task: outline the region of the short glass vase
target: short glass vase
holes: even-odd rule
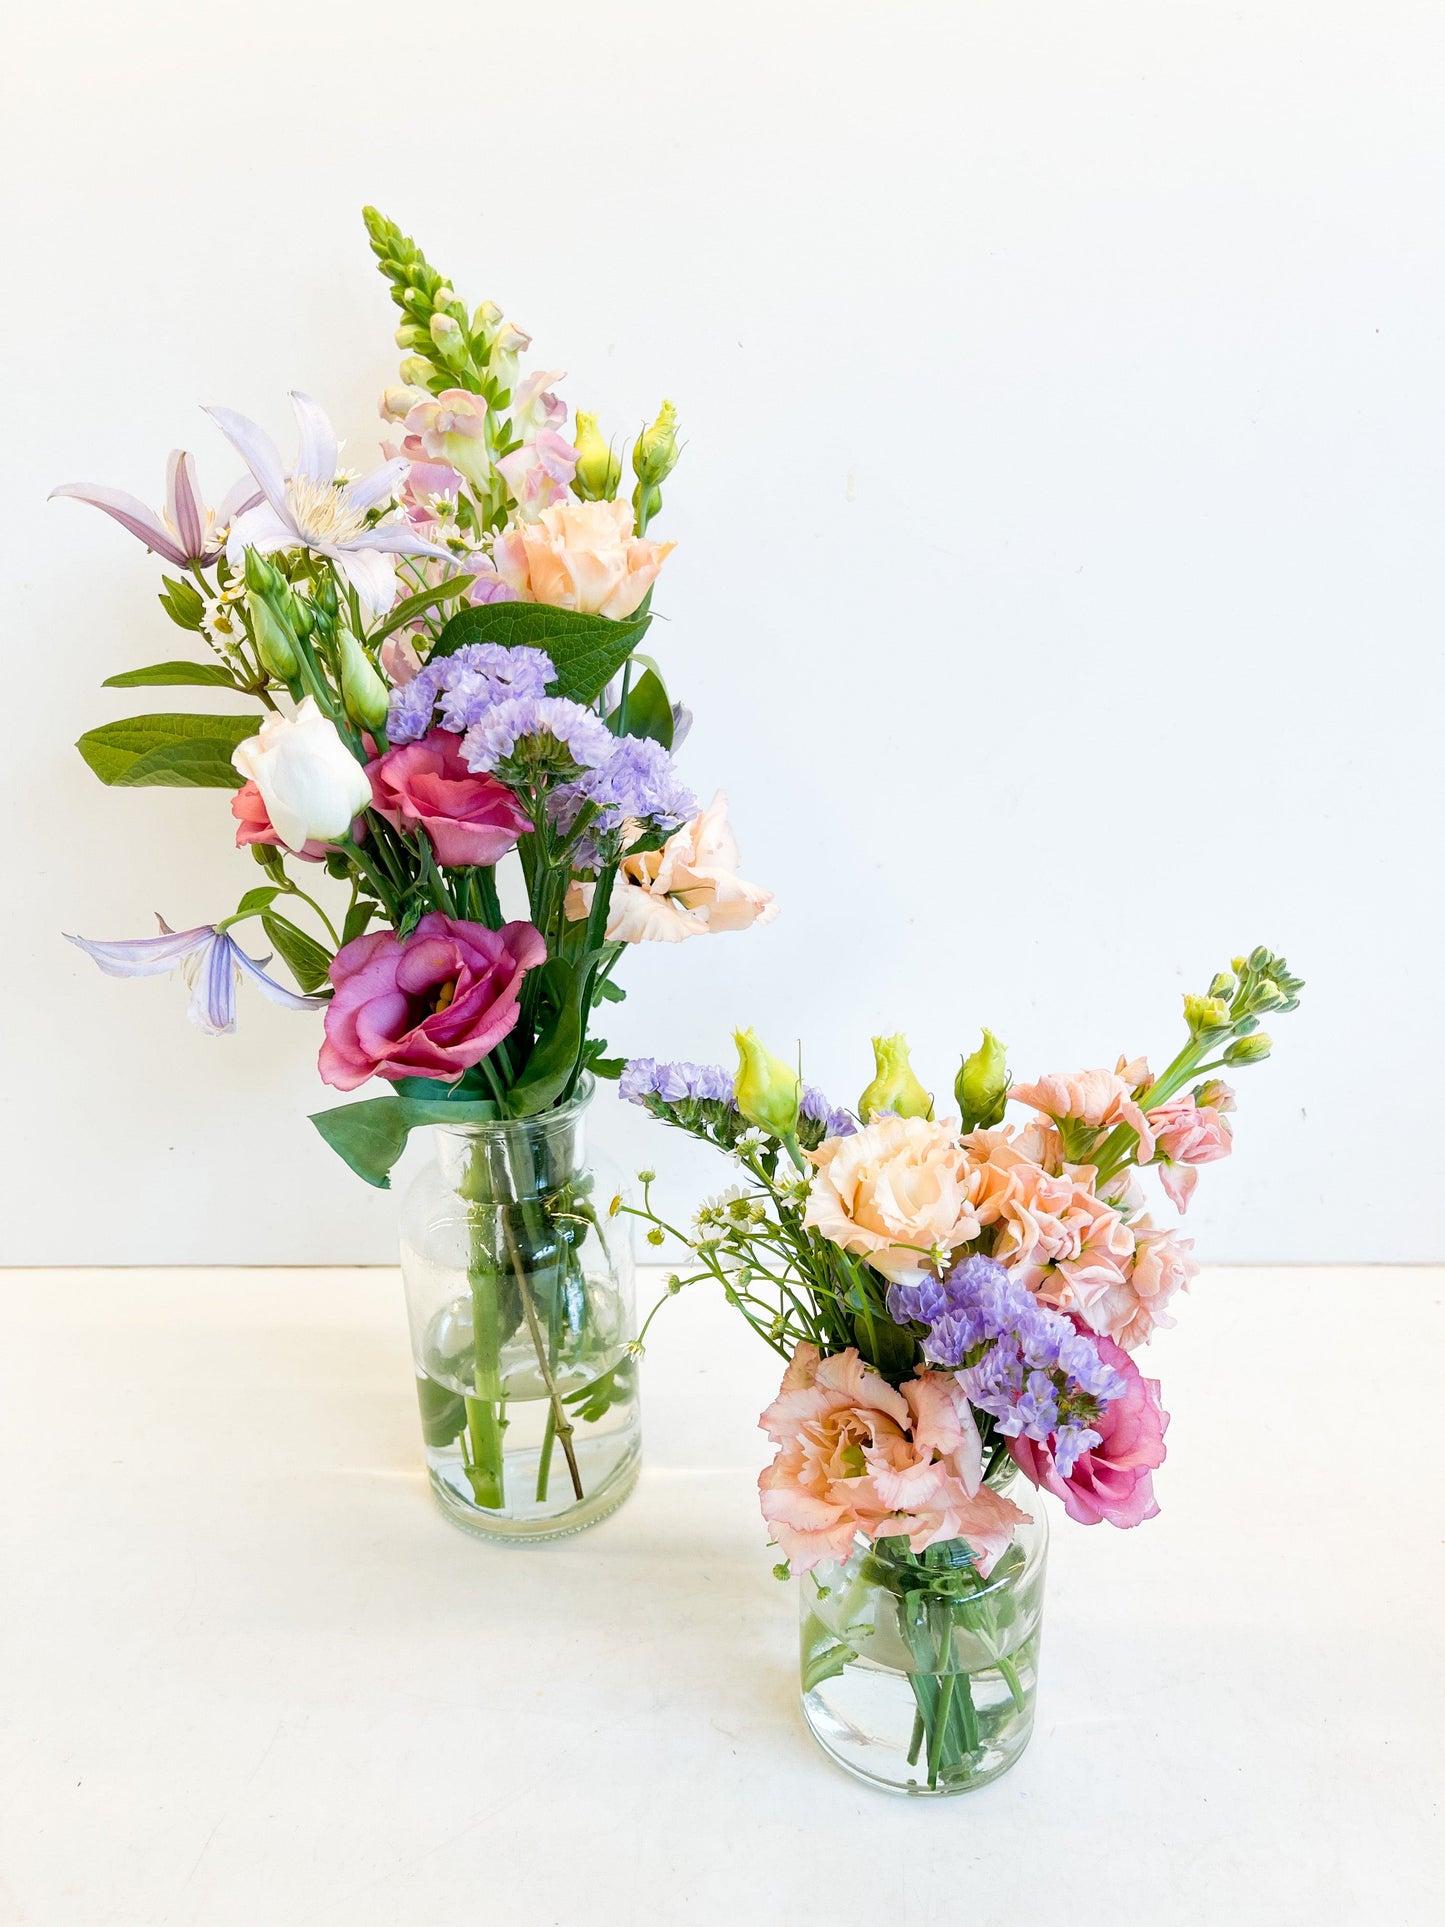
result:
[[[945,1541],[915,1556],[904,1539],[858,1540],[847,1563],[821,1565],[800,1576],[802,1707],[813,1737],[839,1766],[870,1785],[912,1796],[943,1797],[982,1787],[1006,1772],[1022,1754],[1033,1727],[1047,1539],[1046,1518],[1036,1497],[1030,1506],[1012,1487],[1023,1482],[1007,1474],[993,1482],[1034,1516],[1019,1528],[987,1578],[980,1577],[964,1540]]]
[[[620,1506],[636,1482],[640,1459],[633,1265],[628,1218],[610,1214],[623,1189],[607,1166],[584,1155],[584,1119],[592,1091],[589,1081],[569,1103],[532,1118],[436,1127],[434,1161],[410,1187],[403,1209],[401,1251],[426,1458],[434,1497],[452,1520],[490,1540],[514,1543],[558,1538],[592,1525]]]

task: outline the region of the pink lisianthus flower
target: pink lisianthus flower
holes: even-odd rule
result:
[[[530,922],[511,922],[497,931],[432,912],[403,940],[388,930],[357,937],[336,955],[328,972],[336,993],[327,1006],[319,1066],[321,1078],[337,1089],[353,1090],[375,1075],[391,1081],[412,1076],[452,1082],[487,1055],[516,1025],[525,972],[545,960],[546,943]]]
[[[1233,1094],[1226,1085],[1217,1086],[1227,1102],[1200,1103],[1192,1096],[1186,1095],[1148,1112],[1148,1121],[1156,1141],[1161,1183],[1178,1210],[1185,1212],[1199,1178],[1196,1167],[1228,1156],[1232,1148],[1232,1129],[1223,1113],[1226,1108],[1233,1108]]]
[[[1127,1354],[1107,1338],[1092,1338],[1102,1360],[1127,1382],[1124,1396],[1105,1405],[1094,1425],[1101,1443],[1080,1455],[1068,1478],[1059,1475],[1050,1446],[1021,1436],[1007,1440],[1011,1456],[1034,1485],[1052,1492],[1062,1500],[1069,1516],[1083,1524],[1105,1522],[1129,1528],[1158,1515],[1151,1474],[1166,1458],[1164,1435],[1169,1421],[1159,1402],[1159,1382],[1144,1378]]]
[[[424,830],[434,847],[437,862],[444,867],[494,866],[533,825],[511,790],[491,775],[470,773],[461,754],[458,736],[435,727],[422,740],[395,747],[367,765],[376,811],[395,827],[408,832]]]
[[[238,823],[235,840],[237,848],[260,845],[288,848],[274,828],[262,794],[254,780],[248,779],[232,797],[231,811]],[[312,862],[321,862],[335,845],[309,837],[301,848],[287,853]],[[353,822],[351,834],[354,842],[364,833],[365,825],[363,816]]]
[[[1099,1069],[1070,1074],[1050,1074],[1029,1085],[1015,1085],[1009,1094],[1012,1099],[1031,1106],[1061,1126],[1066,1119],[1096,1130],[1107,1130],[1121,1124],[1133,1127],[1140,1139],[1140,1160],[1147,1161],[1153,1153],[1153,1136],[1147,1119],[1136,1100],[1135,1088],[1130,1079],[1139,1065],[1123,1065],[1125,1074]]]
[[[823,1359],[811,1344],[799,1344],[777,1396],[758,1421],[780,1450],[759,1479],[761,1508],[775,1542],[800,1572],[827,1561],[846,1561],[859,1532],[871,1537],[907,1536],[915,1553],[943,1539],[966,1538],[986,1575],[1027,1515],[982,1481],[980,1442],[971,1409],[952,1376],[924,1371],[900,1391],[894,1388],[852,1348]]]

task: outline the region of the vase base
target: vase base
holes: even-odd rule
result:
[[[572,1536],[604,1520],[620,1508],[634,1490],[641,1470],[641,1444],[611,1471],[610,1475],[597,1490],[588,1493],[583,1499],[550,1516],[511,1517],[473,1506],[433,1469],[429,1473],[430,1487],[438,1508],[449,1521],[473,1537],[504,1546],[533,1545]]]
[[[836,1712],[817,1692],[802,1696],[802,1711],[810,1733],[822,1752],[849,1776],[880,1791],[908,1798],[936,1799],[953,1797],[987,1786],[1011,1769],[1025,1750],[1032,1732],[1032,1721],[1014,1720],[1008,1733],[1006,1745],[983,1745],[969,1761],[940,1774],[936,1784],[928,1785],[926,1764],[908,1764],[904,1743],[898,1746],[876,1739]]]

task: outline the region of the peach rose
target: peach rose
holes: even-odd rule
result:
[[[700,934],[734,931],[771,922],[778,913],[772,893],[736,875],[740,854],[728,820],[726,794],[719,789],[706,809],[675,832],[660,849],[625,858],[614,881],[606,930],[608,940],[624,942],[678,942]],[[584,882],[570,886],[566,908],[569,919],[579,920],[589,913],[595,885]]]
[[[974,1202],[980,1178],[953,1129],[937,1121],[885,1114],[849,1137],[830,1139],[808,1155],[815,1168],[803,1222],[844,1249],[859,1254],[891,1282],[907,1282],[929,1263],[932,1252],[950,1253],[979,1234],[980,1222]]]
[[[1015,1085],[1009,1094],[1012,1099],[1029,1105],[1058,1123],[1067,1118],[1093,1128],[1111,1128],[1124,1123],[1139,1133],[1141,1160],[1146,1161],[1153,1155],[1153,1137],[1147,1120],[1137,1101],[1130,1077],[1144,1066],[1140,1064],[1122,1066],[1127,1075],[1101,1069],[1069,1074],[1051,1074],[1030,1085]]]
[[[759,1479],[761,1508],[775,1541],[800,1572],[828,1560],[845,1561],[859,1531],[875,1538],[906,1535],[914,1553],[942,1540],[965,1537],[986,1574],[1026,1517],[1013,1503],[982,1483],[981,1445],[971,1408],[953,1376],[919,1368],[919,1376],[897,1391],[852,1348],[824,1359],[813,1345],[799,1344],[777,1396],[759,1422],[780,1450]]]
[[[534,522],[514,522],[498,535],[492,549],[496,572],[520,599],[620,620],[635,613],[675,545],[633,537],[633,512],[629,502],[604,501],[560,502],[542,509]]]

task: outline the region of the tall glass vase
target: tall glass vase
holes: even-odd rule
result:
[[[633,1269],[627,1218],[608,1215],[622,1187],[584,1155],[583,1127],[591,1084],[564,1106],[525,1120],[437,1127],[434,1161],[409,1190],[403,1210],[401,1258],[409,1313],[425,1452],[434,1494],[449,1517],[486,1538],[509,1542],[556,1538],[593,1524],[621,1504],[635,1484],[641,1458],[636,1374]]]
[[[1032,1522],[1021,1526],[987,1578],[980,1577],[965,1541],[954,1540],[913,1555],[905,1539],[858,1540],[846,1563],[821,1565],[800,1576],[802,1705],[809,1728],[823,1749],[851,1774],[883,1789],[922,1797],[957,1794],[987,1784],[1013,1765],[1028,1743],[1033,1724],[1047,1540],[1047,1523],[1040,1502],[1025,1503],[1010,1469],[997,1486],[1033,1514]]]

